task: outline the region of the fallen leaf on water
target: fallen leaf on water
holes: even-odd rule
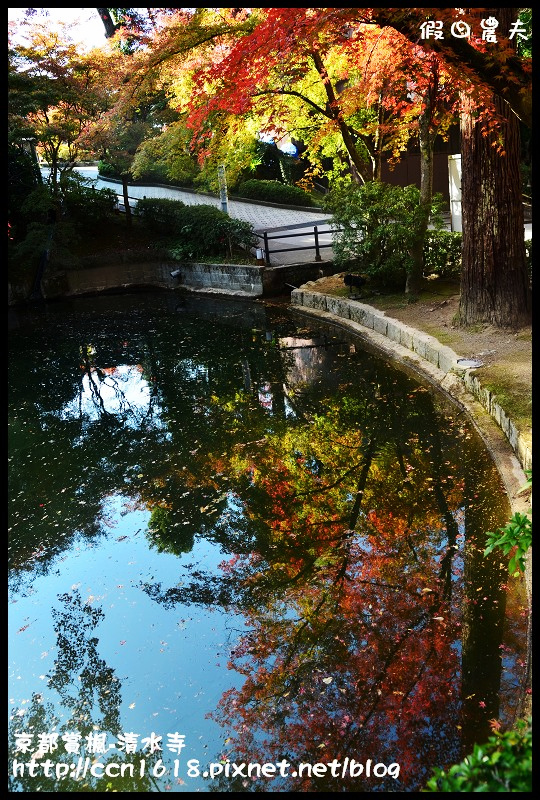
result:
[[[328,685],[329,684],[333,681],[333,679],[330,675],[329,677],[323,678],[322,681],[326,684]]]
[[[136,705],[134,701],[133,703],[129,705],[129,709],[133,709],[135,706]]]

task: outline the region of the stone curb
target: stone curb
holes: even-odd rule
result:
[[[460,366],[458,355],[450,348],[442,344],[433,336],[420,332],[397,320],[386,316],[385,312],[356,300],[331,296],[317,291],[317,281],[310,281],[291,292],[291,304],[327,313],[360,326],[383,336],[392,342],[405,348],[425,362],[436,368],[449,377],[456,376],[463,385],[464,389],[476,398],[501,429],[506,437],[523,470],[530,470],[532,466],[532,454],[529,446],[493,394],[483,387],[474,373],[474,367]]]

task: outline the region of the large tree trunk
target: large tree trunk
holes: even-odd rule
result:
[[[505,102],[497,96],[494,100],[497,109],[505,120],[502,132],[502,153],[494,147],[494,137],[485,135],[486,131],[475,120],[476,110],[471,104],[461,118],[461,182],[463,235],[461,289],[459,316],[462,325],[484,322],[500,327],[519,327],[531,323],[531,293],[526,263],[524,241],[524,224],[520,170],[520,133],[518,119]],[[501,21],[502,12],[512,9],[495,9],[497,18]],[[504,20],[500,23],[505,29],[510,26]]]

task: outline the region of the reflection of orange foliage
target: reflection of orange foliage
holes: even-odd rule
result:
[[[416,601],[425,582],[435,583],[433,564],[419,566],[415,574],[404,576],[402,558],[399,566],[400,582],[391,583],[381,575],[388,559],[367,551],[357,540],[337,548],[337,558],[317,568],[301,556],[271,568],[278,598],[263,608],[256,608],[249,616],[249,631],[232,655],[231,666],[247,677],[242,689],[224,695],[218,716],[227,729],[236,731],[230,757],[266,761],[276,760],[285,751],[293,759],[314,763],[352,755],[359,760],[374,756],[388,763],[398,760],[405,775],[415,769],[419,758],[435,764],[438,756],[428,754],[424,726],[428,722],[449,736],[456,735],[459,657],[453,646],[456,634],[455,625],[432,621],[435,615],[450,619],[451,610],[434,596],[429,607]],[[271,583],[249,559],[235,562],[236,573],[247,583]],[[314,790],[308,780],[293,782],[291,790]],[[290,609],[286,621],[279,614],[279,607]],[[396,743],[387,739],[391,729],[395,730]],[[432,747],[437,752],[438,736],[432,736]],[[263,745],[259,741],[260,730],[267,732]],[[353,788],[346,780],[340,786]]]
[[[319,442],[315,427],[303,439],[301,434],[268,441],[255,462],[244,460],[244,468],[250,471],[252,489],[245,512],[268,526],[271,555],[262,571],[260,553],[231,560],[225,569],[262,601],[247,614],[249,630],[233,652],[229,666],[247,678],[241,689],[228,692],[222,698],[217,717],[228,730],[237,732],[230,750],[232,760],[277,761],[284,752],[292,759],[313,763],[353,755],[358,759],[375,756],[385,762],[399,761],[404,776],[413,781],[420,762],[426,765],[439,763],[441,741],[457,743],[459,716],[459,622],[454,609],[461,582],[454,580],[452,597],[443,601],[440,572],[441,544],[445,537],[444,521],[433,501],[413,508],[404,502],[394,508],[388,495],[377,492],[368,479],[361,487],[369,502],[369,511],[359,514],[355,531],[347,527],[363,467],[361,436],[355,441],[360,450],[351,449],[352,437],[333,435],[333,448],[327,446],[326,430]],[[414,494],[421,497],[434,480],[417,447],[409,452],[418,468],[402,477],[384,453],[372,462],[376,483],[412,481]],[[291,791],[314,790],[308,778],[298,779],[290,784]],[[359,783],[343,780],[325,788],[353,790]],[[324,451],[324,469],[318,473],[315,456]],[[347,465],[357,462],[357,468],[349,473]],[[426,725],[437,732],[426,737]],[[445,498],[449,503],[452,492],[447,488]]]

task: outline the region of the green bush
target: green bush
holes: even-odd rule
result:
[[[485,745],[475,745],[472,754],[468,756],[459,764],[453,766],[446,771],[438,769],[433,769],[433,775],[422,792],[532,792],[532,723],[530,719],[520,721],[515,729],[490,737]]]
[[[414,266],[412,251],[425,222],[424,213],[420,205],[420,192],[416,186],[399,187],[378,181],[371,181],[361,186],[343,183],[335,186],[324,199],[324,208],[332,213],[332,224],[335,229],[333,240],[334,263],[349,269],[351,264],[358,264],[362,272],[374,278],[380,286],[391,288],[403,286],[407,276]],[[430,218],[437,231],[443,224],[440,211],[442,196],[437,194],[433,199]]]
[[[67,177],[62,180],[59,193],[55,194],[49,185],[42,184],[29,193],[19,209],[21,218],[25,221],[24,230],[25,235],[10,244],[8,253],[10,274],[22,274],[25,270],[25,261],[35,266],[39,262],[44,251],[49,249],[51,262],[57,264],[76,263],[71,249],[78,243],[81,231],[94,228],[112,218],[117,200],[115,192],[109,189],[97,190],[86,184],[77,177]]]
[[[136,176],[136,182],[143,185],[147,183],[154,184],[160,184],[175,187],[192,187],[194,175],[185,174],[182,180],[174,180],[170,178],[166,165],[157,162],[153,168],[148,168]]]
[[[177,260],[193,260],[199,258],[218,257],[231,257],[233,249],[255,247],[258,241],[254,234],[252,224],[232,218],[227,214],[214,206],[204,204],[189,206],[179,201],[164,199],[141,199],[137,205],[137,213],[141,220],[154,232],[160,235],[167,241],[170,255]]]
[[[428,230],[425,241],[423,254],[424,258],[424,275],[436,274],[441,277],[459,279],[461,274],[462,233],[443,230]],[[529,277],[532,283],[532,240],[525,240],[526,265]]]
[[[423,253],[424,261],[424,276],[435,274],[443,278],[452,278],[460,280],[462,257],[462,233],[443,230],[428,230],[424,243]]]
[[[527,515],[516,512],[505,526],[494,532],[487,532],[488,545],[484,552],[484,556],[489,554],[496,548],[500,548],[505,555],[512,554],[508,567],[509,573],[514,576],[525,571],[525,556],[532,543],[532,520]]]
[[[180,213],[186,206],[182,201],[162,198],[143,198],[138,200],[136,210],[137,215],[148,228],[153,232],[165,236],[173,233],[181,224],[181,218]]]
[[[98,163],[98,174],[103,177],[107,177],[112,178],[121,179],[120,173],[116,170],[114,166],[101,160]]]
[[[18,242],[8,244],[8,276],[10,280],[15,280],[29,276],[33,276],[45,251],[50,245],[51,226],[41,222],[29,223],[25,236]]]
[[[109,188],[101,189],[81,184],[78,180],[66,182],[62,187],[62,211],[64,215],[76,224],[95,225],[109,219],[115,210],[117,202],[116,192]]]
[[[525,557],[527,552],[532,545],[532,519],[526,514],[515,512],[505,526],[498,529],[494,532],[486,532],[487,546],[484,552],[485,557],[496,548],[500,549],[506,555],[512,554],[508,567],[509,572],[513,577],[525,572]],[[520,488],[520,493],[532,491],[532,470],[525,470],[527,480],[524,486]]]
[[[311,196],[298,187],[285,184],[272,180],[263,180],[251,179],[241,183],[236,193],[239,197],[283,204],[312,207],[315,204]]]

